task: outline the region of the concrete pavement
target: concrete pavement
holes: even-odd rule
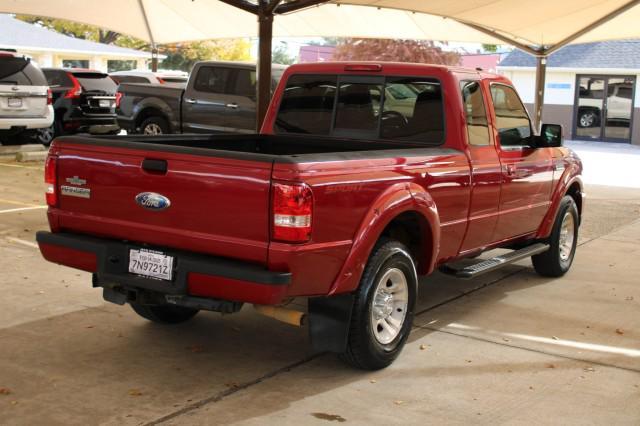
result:
[[[638,424],[640,420],[640,314],[640,262],[640,190],[590,186],[576,263],[568,275],[555,281],[536,276],[528,262],[467,282],[436,275],[422,280],[419,308],[410,342],[393,367],[377,373],[354,371],[341,364],[333,355],[311,355],[305,331],[267,319],[246,308],[238,315],[201,314],[190,323],[173,327],[160,327],[140,319],[128,308],[103,303],[100,292],[90,288],[90,275],[44,262],[33,245],[33,232],[47,227],[42,208],[41,165],[0,165],[0,286],[4,290],[0,302],[0,390],[0,424],[246,424],[407,423],[489,423]],[[5,213],[1,212],[23,207],[34,209]]]

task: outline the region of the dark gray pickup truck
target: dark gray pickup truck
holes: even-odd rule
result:
[[[116,98],[118,124],[130,134],[139,133],[154,135],[172,133],[251,132],[255,132],[256,120],[256,65],[249,63],[209,61],[196,63],[191,73],[185,89],[183,84],[146,84],[128,83],[120,84]],[[276,86],[286,67],[282,65],[273,65],[272,87]]]

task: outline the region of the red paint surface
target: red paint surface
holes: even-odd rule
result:
[[[94,253],[77,250],[57,245],[43,244],[39,244],[40,251],[45,259],[51,262],[68,266],[89,272],[96,272],[97,268],[97,258]]]

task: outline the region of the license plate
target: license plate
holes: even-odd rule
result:
[[[108,100],[99,100],[99,107],[108,108],[110,108],[112,105],[112,101]]]
[[[22,107],[22,99],[20,98],[8,98],[8,106],[17,108]]]
[[[173,257],[165,255],[160,252],[143,249],[130,249],[129,272],[135,274],[158,279],[167,280],[172,280],[173,261]]]

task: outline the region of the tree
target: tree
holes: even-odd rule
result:
[[[296,58],[289,55],[287,49],[286,45],[281,44],[275,47],[272,52],[272,63],[276,64],[289,65],[293,64]]]
[[[168,57],[159,64],[159,68],[190,71],[194,63],[203,60],[217,60],[240,61],[250,59],[250,43],[244,39],[234,39],[236,40],[202,41],[162,45],[158,47],[158,53]],[[152,47],[148,42],[126,35],[117,32],[101,29],[95,26],[58,19],[21,15],[17,15],[16,18],[72,37],[144,51],[151,51]]]
[[[494,44],[482,44],[482,47],[484,52],[493,53],[497,52],[498,46]]]
[[[374,39],[347,38],[338,43],[334,56],[334,60],[355,61],[388,61],[458,65],[460,61],[460,56],[457,52],[444,51],[432,41],[408,40]]]

